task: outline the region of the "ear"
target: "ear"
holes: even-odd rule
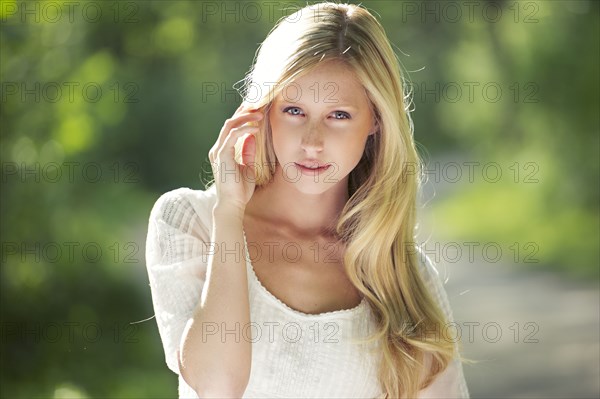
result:
[[[373,122],[371,128],[371,132],[368,134],[371,135],[378,133],[380,129],[380,126],[378,118],[374,117],[373,120]]]
[[[369,135],[373,135],[379,133],[379,123],[376,121],[375,121],[371,128],[371,133],[370,131]]]

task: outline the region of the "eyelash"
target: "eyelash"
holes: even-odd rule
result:
[[[342,111],[334,111],[334,113],[339,113],[343,115],[345,117],[339,118],[333,118],[338,120],[351,119],[350,115],[346,112]],[[283,112],[293,116],[297,116],[300,114],[292,114],[288,112],[288,111],[292,109],[296,109],[299,110],[299,108],[297,107],[288,107],[284,108]]]

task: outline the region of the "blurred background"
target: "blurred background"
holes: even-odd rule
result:
[[[248,71],[258,46],[278,19],[294,12],[306,2],[250,1],[0,1],[1,147],[1,310],[0,395],[7,398],[176,397],[177,376],[167,369],[153,313],[144,257],[146,230],[150,208],[161,193],[184,186],[202,190],[207,179],[207,154],[225,120],[241,101],[233,86]],[[418,236],[445,280],[456,322],[451,332],[461,339],[467,357],[479,363],[464,366],[472,397],[517,398],[598,397],[600,393],[599,278],[599,3],[595,1],[478,1],[362,1],[382,22],[410,80],[415,137],[426,165]]]

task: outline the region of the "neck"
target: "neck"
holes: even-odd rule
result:
[[[295,183],[285,179],[278,164],[276,172],[271,182],[261,187],[257,187],[246,208],[247,212],[262,219],[273,223],[284,232],[293,236],[320,237],[330,237],[335,234],[335,227],[342,210],[349,197],[348,190],[348,182],[347,178],[337,183],[326,191],[318,194],[311,194],[303,193],[295,187]]]

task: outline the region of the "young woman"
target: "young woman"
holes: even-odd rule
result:
[[[209,154],[215,180],[205,191],[181,188],[162,195],[151,212],[146,256],[155,313],[169,368],[179,375],[180,397],[336,397],[443,398],[468,397],[458,348],[445,329],[452,320],[448,299],[434,267],[414,243],[419,164],[399,64],[381,25],[367,10],[355,5],[323,3],[308,6],[280,21],[263,42],[244,85],[244,102],[226,122]]]

